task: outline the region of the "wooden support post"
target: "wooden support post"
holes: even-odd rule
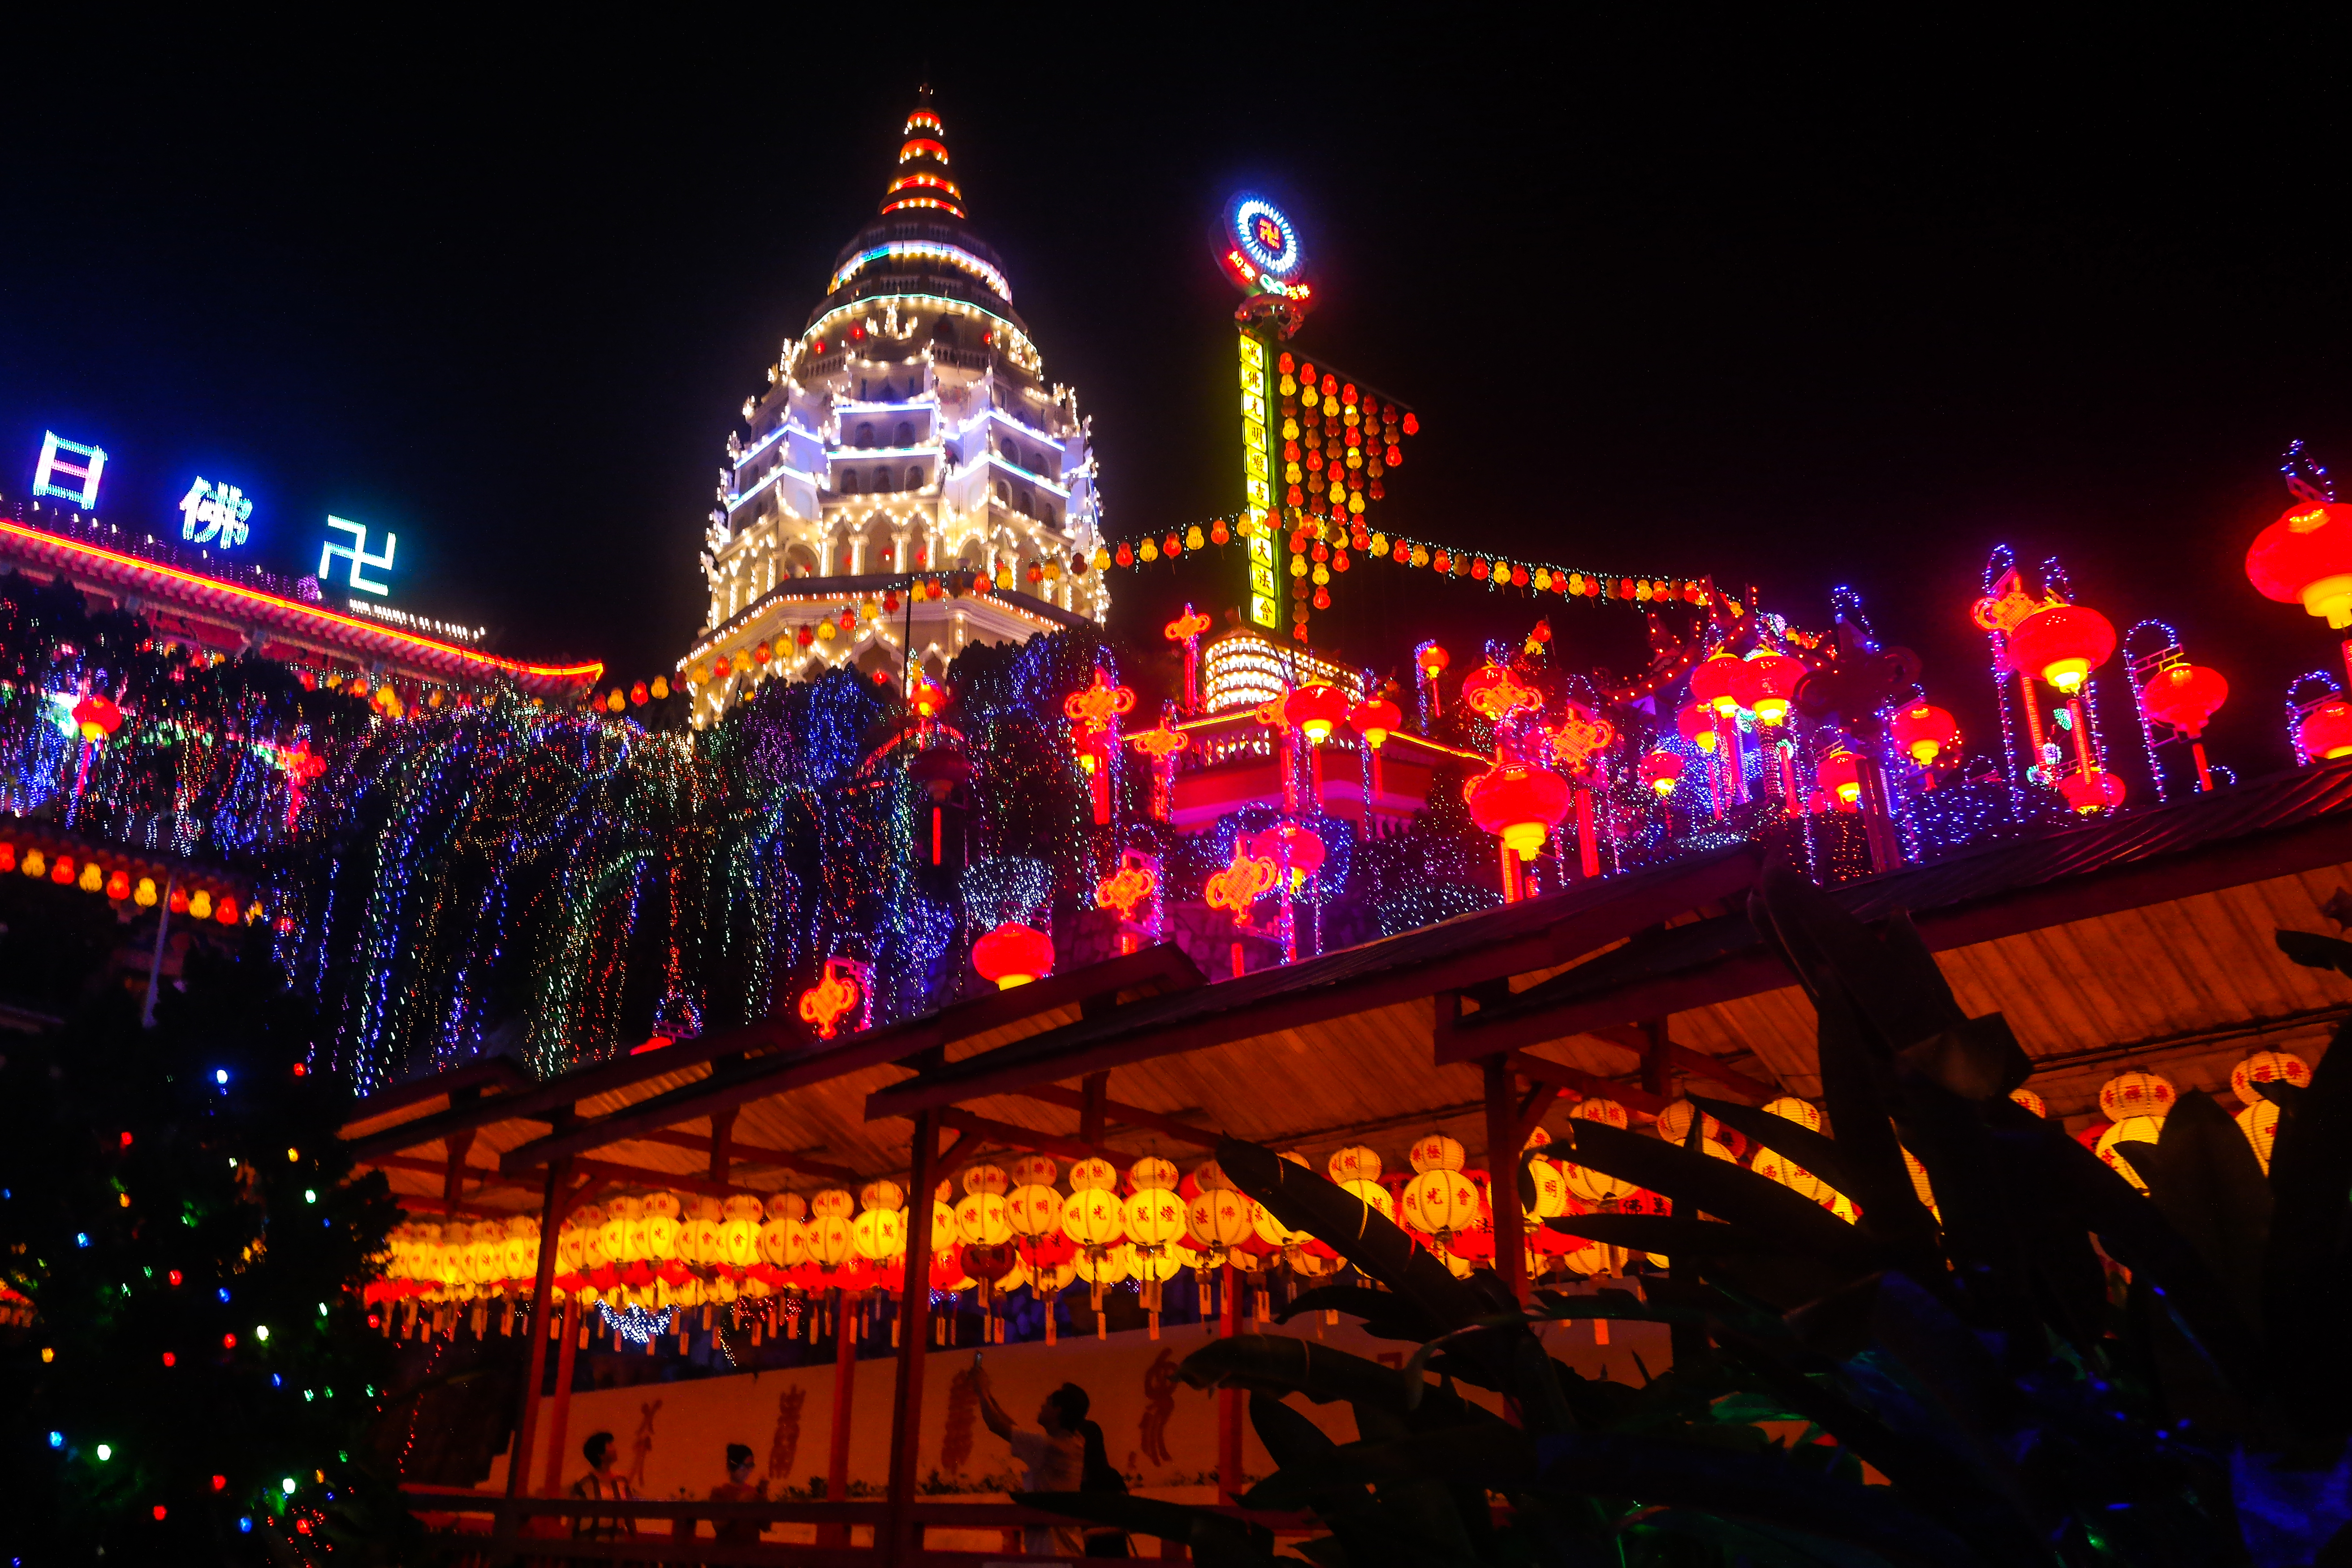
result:
[[[831,1504],[846,1501],[856,1360],[856,1341],[850,1321],[851,1306],[845,1292],[836,1289],[833,1293],[834,1328],[836,1339],[835,1370],[825,1500]],[[849,1530],[846,1524],[827,1524],[819,1529],[819,1544],[837,1546],[849,1545]]]
[[[1644,1020],[1641,1026],[1646,1040],[1642,1060],[1643,1089],[1648,1093],[1663,1099],[1671,1095],[1671,1080],[1667,1019]]]
[[[729,1183],[731,1159],[731,1131],[738,1114],[738,1107],[712,1112],[709,1179],[715,1183]]]
[[[928,1110],[916,1113],[910,1173],[906,1263],[900,1303],[900,1323],[893,1399],[891,1455],[887,1494],[887,1521],[880,1545],[886,1568],[914,1563],[919,1545],[913,1518],[924,1398],[925,1360],[931,1325],[929,1272],[933,1247],[931,1189],[937,1182],[939,1122],[937,1110]]]
[[[566,1300],[561,1321],[561,1342],[557,1358],[548,1447],[541,1494],[549,1497],[562,1496],[562,1479],[568,1432],[569,1407],[574,1377],[576,1353],[581,1329],[579,1303],[576,1295]]]
[[[541,1244],[535,1275],[529,1344],[525,1359],[516,1432],[510,1443],[506,1497],[510,1500],[527,1496],[527,1480],[551,1301],[557,1251],[556,1239],[568,1205],[571,1168],[568,1158],[551,1161],[546,1173],[541,1220]],[[510,1538],[520,1521],[513,1510],[501,1509],[497,1519],[497,1533]]]
[[[1507,1055],[1497,1054],[1482,1058],[1490,1201],[1493,1218],[1496,1271],[1516,1300],[1524,1302],[1527,1292],[1526,1247],[1524,1215],[1517,1190],[1518,1155],[1523,1140],[1517,1135],[1520,1119],[1514,1079]]]
[[[1243,1392],[1229,1385],[1217,1390],[1218,1487],[1223,1500],[1238,1507],[1244,1489],[1243,1468]],[[1240,1283],[1230,1261],[1222,1268],[1223,1299],[1220,1316],[1220,1336],[1231,1340],[1238,1330],[1237,1289]]]
[[[1108,1072],[1087,1074],[1081,1080],[1082,1103],[1080,1109],[1079,1142],[1091,1144],[1102,1143],[1106,1117]]]
[[[443,1196],[446,1204],[455,1205],[462,1200],[466,1157],[476,1138],[477,1130],[469,1128],[451,1134],[444,1140],[446,1158]]]

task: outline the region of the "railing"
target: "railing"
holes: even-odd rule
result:
[[[497,1568],[511,1563],[624,1562],[637,1563],[792,1564],[798,1568],[876,1568],[884,1562],[893,1510],[887,1501],[618,1501],[573,1499],[515,1499],[471,1489],[410,1484],[403,1489],[432,1542],[447,1552],[454,1568]],[[899,1558],[899,1568],[978,1568],[986,1563],[1070,1562],[1070,1553],[1024,1554],[1020,1531],[1030,1526],[1076,1527],[1070,1518],[1013,1503],[919,1500],[908,1507],[916,1543],[912,1555]],[[713,1530],[726,1523],[814,1525],[818,1542],[720,1542],[701,1528],[706,1521]],[[1310,1516],[1224,1509],[1218,1511],[1292,1537],[1323,1533]],[[922,1544],[926,1530],[1000,1531],[1002,1545],[986,1551],[932,1549]],[[578,1519],[619,1522],[630,1533],[597,1538],[573,1536]],[[1182,1545],[1134,1536],[1131,1546],[1139,1556],[1157,1544],[1163,1559],[1188,1559]]]

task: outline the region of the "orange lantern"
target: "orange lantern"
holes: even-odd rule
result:
[[[1045,933],[1018,923],[1009,922],[995,928],[975,942],[971,956],[974,970],[1003,990],[1024,984],[1051,973],[1055,960],[1054,943]]]
[[[2011,668],[2037,676],[2068,695],[2079,691],[2092,672],[2114,654],[2117,640],[2112,624],[2100,613],[2079,605],[2059,604],[2037,611],[2022,618],[2009,633],[2007,647]]]
[[[1921,767],[1932,766],[1940,753],[1958,748],[1960,738],[1956,721],[1948,711],[1923,700],[1905,708],[1894,715],[1890,722],[1890,735]]]
[[[1523,859],[1534,859],[1566,813],[1570,798],[1569,783],[1555,773],[1523,763],[1505,762],[1469,784],[1465,793],[1474,820],[1482,830],[1496,836]]]
[[[2216,670],[2191,664],[2179,664],[2158,671],[2140,693],[2144,710],[2194,740],[2228,697],[2228,681]]]
[[[908,700],[909,708],[919,719],[927,721],[938,718],[944,710],[948,700],[945,689],[927,677],[919,677],[908,690]]]
[[[2324,618],[2332,629],[2352,628],[2352,507],[2336,503],[2314,492],[2302,496],[2256,537],[2244,560],[2247,576],[2261,594],[2275,601],[2302,604],[2309,615]]]

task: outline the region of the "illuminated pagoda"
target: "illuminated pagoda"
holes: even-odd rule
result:
[[[824,298],[768,373],[769,389],[741,408],[748,435],[732,435],[702,561],[711,596],[705,625],[679,667],[694,694],[693,721],[706,724],[766,678],[803,678],[849,663],[880,680],[904,676],[908,642],[921,668],[936,678],[969,642],[1022,642],[1039,632],[1106,616],[1110,595],[1093,565],[1099,522],[1094,450],[1073,388],[1048,383],[997,255],[967,226],[964,201],[927,86],[911,115],[877,216],[841,250]],[[983,574],[991,590],[966,593]]]

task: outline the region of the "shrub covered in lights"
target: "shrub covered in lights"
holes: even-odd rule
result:
[[[111,995],[59,1032],[11,1044],[0,1064],[0,1282],[23,1300],[0,1363],[0,1440],[13,1465],[2,1537],[27,1560],[214,1563],[244,1518],[289,1561],[315,1562],[331,1540],[339,1561],[385,1561],[408,1526],[391,1487],[368,1474],[362,1436],[392,1394],[390,1344],[368,1324],[359,1291],[397,1213],[380,1173],[354,1182],[335,1131],[350,1100],[327,1076],[297,1069],[314,1023],[308,1008],[282,990],[258,935],[238,959],[192,959],[186,992],[165,995],[154,1030],[142,1030],[131,998]]]

